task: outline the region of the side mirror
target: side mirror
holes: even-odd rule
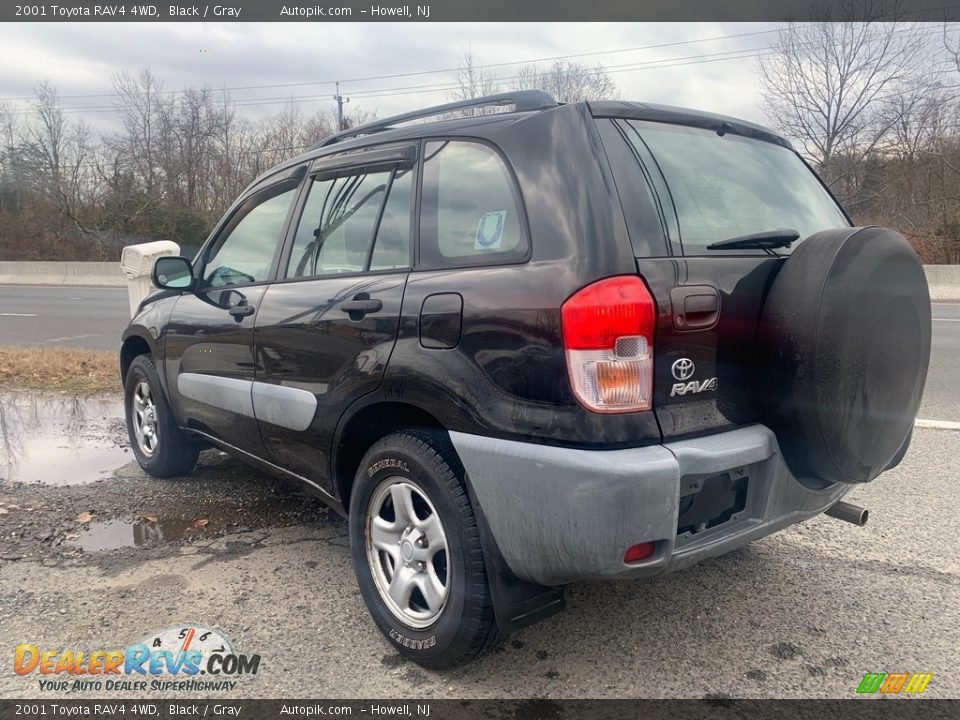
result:
[[[152,271],[152,281],[157,288],[175,290],[188,290],[193,288],[194,284],[193,272],[190,260],[184,257],[176,256],[159,257],[154,264]]]

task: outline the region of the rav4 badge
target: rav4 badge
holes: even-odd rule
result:
[[[674,378],[679,381],[672,386],[670,397],[681,396],[692,393],[697,393],[717,389],[717,378],[711,378],[699,381],[691,379],[695,372],[695,364],[688,358],[680,358],[671,365],[671,372]]]

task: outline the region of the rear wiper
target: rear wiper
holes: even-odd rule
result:
[[[796,230],[786,228],[772,230],[758,233],[739,236],[713,243],[707,246],[707,250],[716,249],[762,249],[789,248],[791,244],[801,237]]]

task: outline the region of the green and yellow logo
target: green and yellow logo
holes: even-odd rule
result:
[[[933,677],[933,673],[912,673],[902,672],[900,673],[866,673],[855,691],[859,694],[919,694],[924,692]]]

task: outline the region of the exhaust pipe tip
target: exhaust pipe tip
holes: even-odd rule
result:
[[[869,518],[869,511],[865,508],[843,501],[839,501],[825,511],[826,515],[852,524],[861,527],[865,525]]]

